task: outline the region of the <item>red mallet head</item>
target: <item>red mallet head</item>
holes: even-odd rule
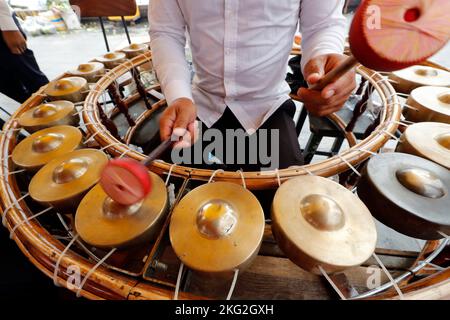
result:
[[[109,197],[118,203],[124,205],[132,205],[141,201],[151,192],[152,186],[152,182],[147,169],[144,165],[137,161],[130,159],[116,159],[110,161],[105,167],[102,173],[100,181],[101,186]]]
[[[441,49],[450,40],[450,0],[364,0],[355,14],[350,33],[350,44],[352,53],[359,62],[369,68],[381,71],[392,71],[402,69],[419,63],[427,59]]]

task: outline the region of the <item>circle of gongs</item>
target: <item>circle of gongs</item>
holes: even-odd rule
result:
[[[450,198],[449,194],[450,188],[450,171],[434,162],[408,154],[400,153],[386,153],[371,158],[363,171],[362,177],[358,185],[358,195],[368,207],[375,218],[384,224],[401,233],[416,238],[427,240],[435,240],[443,237],[439,232],[450,234]]]
[[[185,196],[174,209],[170,225],[170,241],[175,252],[182,262],[191,269],[206,274],[223,274],[246,267],[258,253],[263,237],[265,222],[263,210],[258,200],[250,191],[239,185],[227,182],[216,182],[199,186]]]
[[[450,72],[436,68],[427,66],[416,65],[408,68],[397,71],[392,72],[390,76],[391,79],[394,80],[393,85],[398,92],[409,94],[413,90],[419,87],[424,86],[450,87]]]
[[[114,248],[133,245],[146,240],[151,240],[158,232],[168,207],[168,197],[166,188],[164,183],[160,177],[153,173],[149,172],[154,185],[153,191],[139,203],[127,206],[119,204],[110,199],[99,184],[92,189],[84,198],[78,207],[75,219],[75,227],[82,240],[95,247],[110,248]]]
[[[127,47],[124,48],[120,51],[123,51],[129,59],[133,58],[139,55],[144,53],[149,50],[148,45],[146,44],[138,44],[135,43],[131,44]]]
[[[404,115],[407,120],[414,122],[437,122],[450,123],[450,88],[442,87],[425,86],[413,90],[407,101],[409,108],[405,108]]]
[[[360,265],[366,261],[375,250],[377,235],[375,224],[369,210],[352,192],[340,185],[328,179],[316,176],[303,176],[286,181],[277,191],[272,205],[272,229],[278,244],[283,251],[292,261],[305,270],[317,274],[321,274],[319,266],[329,273],[343,270],[347,268]]]
[[[12,153],[12,159],[16,166],[30,170],[35,170],[40,168],[57,157],[64,155],[77,149],[81,144],[83,136],[80,130],[71,126],[57,126],[38,131],[21,141],[14,149]]]
[[[58,157],[44,166],[32,179],[29,186],[29,192],[31,197],[35,200],[42,203],[46,203],[57,206],[61,203],[67,202],[71,199],[76,199],[81,196],[96,184],[98,183],[103,167],[107,164],[108,160],[107,156],[101,151],[93,149],[80,149]]]
[[[68,71],[69,74],[73,76],[81,77],[85,78],[88,82],[96,82],[98,76],[104,74],[105,70],[105,66],[102,63],[98,62],[90,62],[88,63],[80,64],[77,69],[72,70]]]
[[[42,104],[32,108],[25,112],[17,119],[20,126],[32,132],[33,132],[50,127],[61,125],[74,125],[77,121],[76,109],[73,103],[69,101],[53,101],[53,102]]]
[[[450,124],[431,122],[423,122],[421,123],[417,123],[410,126],[406,129],[401,138],[400,143],[397,148],[397,151],[414,155],[430,160],[450,170]]]
[[[81,77],[68,77],[50,82],[45,90],[45,94],[46,94],[52,97],[57,97],[70,95],[75,93],[81,90],[86,88],[87,84],[87,80]]]

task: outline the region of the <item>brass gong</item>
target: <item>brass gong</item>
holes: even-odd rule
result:
[[[68,71],[68,74],[86,79],[89,83],[94,83],[98,81],[100,76],[102,76],[105,72],[105,67],[102,63],[98,62],[90,62],[88,63],[80,64],[77,69],[72,70]]]
[[[450,72],[433,67],[417,65],[402,70],[391,72],[390,78],[395,81],[392,83],[397,92],[408,94],[413,90],[419,87],[425,86],[429,86],[450,87]]]
[[[285,254],[296,264],[307,271],[317,274],[321,274],[319,266],[329,273],[340,271],[350,267],[361,265],[371,256],[375,249],[377,238],[376,227],[370,212],[367,208],[352,192],[340,185],[328,179],[316,176],[301,176],[284,182],[276,192],[272,207],[272,230],[278,244]]]
[[[445,234],[450,234],[450,171],[434,162],[411,155],[402,153],[386,153],[371,158],[363,171],[363,175],[358,185],[358,195],[368,207],[376,219],[400,233],[413,237],[426,240],[435,240],[443,238],[439,231]]]
[[[128,59],[131,59],[140,55],[150,50],[147,44],[138,44],[134,43],[130,45],[121,50],[122,51],[125,53]]]
[[[75,219],[75,227],[82,240],[93,246],[103,248],[112,248],[125,247],[152,240],[159,234],[168,206],[168,194],[164,183],[160,177],[153,173],[149,173],[153,183],[153,188],[151,193],[142,201],[133,205],[127,206],[118,204],[109,198],[100,185],[95,186],[84,198],[81,202],[78,208]]]
[[[79,77],[67,77],[61,79],[50,82],[47,86],[44,92],[47,95],[53,100],[67,100],[75,103],[80,102],[84,100],[87,94],[89,89],[88,84],[86,79]]]
[[[43,129],[60,125],[78,125],[79,121],[79,117],[73,103],[69,101],[54,101],[49,103],[45,103],[32,108],[21,115],[18,120],[19,125],[30,132],[35,132]]]
[[[12,153],[12,159],[16,166],[32,171],[35,171],[43,167],[43,166],[57,157],[61,156],[78,149],[82,141],[82,134],[80,130],[71,126],[57,126],[38,131],[21,141],[15,148]]]
[[[125,53],[121,52],[109,52],[102,56],[96,58],[97,61],[103,64],[104,64],[107,69],[113,69],[126,61],[126,57]]]
[[[50,162],[37,172],[31,181],[29,187],[29,191],[30,195],[35,201],[52,206],[64,213],[74,213],[74,208],[76,208],[84,195],[99,181],[101,173],[108,160],[107,156],[103,152],[93,149],[81,149],[66,154],[59,157]]]
[[[251,192],[239,185],[227,182],[215,182],[198,187],[186,195],[175,208],[172,215],[170,226],[170,241],[175,252],[181,261],[191,269],[203,274],[226,277],[236,269],[245,269],[257,255],[261,244],[264,231],[265,222],[263,210],[257,199]]]
[[[409,126],[403,134],[397,149],[398,152],[406,153],[418,156],[432,161],[450,170],[450,124],[430,122],[422,122]]]
[[[418,88],[412,91],[410,96],[407,101],[409,107],[405,108],[403,114],[408,121],[417,122],[435,122],[450,123],[450,88],[440,87],[432,87],[429,86]]]

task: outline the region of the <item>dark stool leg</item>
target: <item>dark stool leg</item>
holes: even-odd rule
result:
[[[331,152],[332,152],[331,156],[338,154],[343,144],[344,140],[344,138],[338,137],[340,138],[336,138],[333,144]]]
[[[121,18],[122,19],[122,23],[124,27],[127,38],[129,44],[131,44],[131,40],[130,35],[128,29],[127,23],[123,15]]]
[[[103,19],[102,17],[99,17],[99,19],[103,35],[106,47],[108,52],[110,51],[110,49],[107,37],[105,28],[104,24]]]
[[[305,107],[303,106],[297,123],[296,128],[297,132],[297,136],[300,137],[300,135],[307,117],[307,111]]]
[[[311,134],[311,135],[306,146],[305,145],[304,156],[304,164],[310,164],[323,138],[323,136],[315,134]]]

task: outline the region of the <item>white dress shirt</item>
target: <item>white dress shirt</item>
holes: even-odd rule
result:
[[[217,121],[228,106],[249,134],[258,128],[289,98],[290,89],[285,80],[288,61],[295,33],[299,25],[302,33],[303,67],[311,58],[323,54],[343,52],[346,34],[346,20],[342,13],[344,0],[150,0],[149,15],[151,46],[154,65],[164,93],[169,104],[181,97],[193,99],[198,109],[198,116],[209,128]],[[192,51],[193,62],[196,73],[192,86],[190,72],[185,57],[185,47],[187,37]]]
[[[5,0],[0,0],[0,30],[5,31],[16,31],[19,29],[18,28],[14,21],[12,17],[12,12]]]

